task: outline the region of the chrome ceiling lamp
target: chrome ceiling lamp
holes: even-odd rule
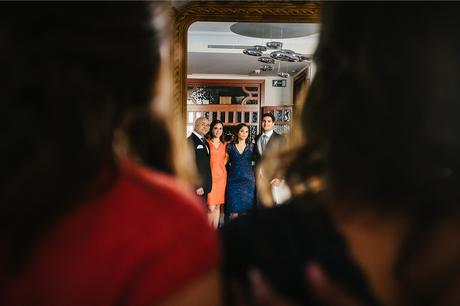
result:
[[[283,78],[287,78],[291,75],[289,73],[285,72],[280,72],[281,65],[281,61],[278,61],[278,64],[277,75]]]
[[[275,64],[276,61],[293,62],[307,62],[311,60],[306,56],[289,49],[283,49],[283,43],[276,41],[271,41],[266,43],[266,47],[258,45],[244,50],[243,51],[244,54],[260,57],[257,60],[265,64],[261,66],[261,71],[272,71],[273,67],[268,64]],[[280,72],[280,66],[278,62],[278,76],[285,78],[289,78],[290,74],[286,72]],[[267,56],[262,53],[268,49],[274,50]]]
[[[291,75],[289,73],[285,72],[278,72],[278,76],[285,78],[287,78]]]
[[[270,40],[263,45],[257,45],[244,49],[243,53],[252,56],[256,56],[261,64],[259,71],[273,71],[276,64],[278,63],[277,72],[280,77],[286,78],[290,76],[288,72],[280,72],[280,62],[310,62],[309,57],[291,50],[283,49],[283,42],[276,40],[289,38],[304,37],[319,33],[319,26],[316,24],[303,24],[281,23],[235,23],[229,28],[232,32],[242,36],[266,39]]]
[[[280,42],[274,41],[269,41],[271,42],[267,42],[266,45],[269,49],[282,49],[282,45],[284,45]]]
[[[257,61],[264,63],[261,67],[261,71],[272,71],[273,67],[269,64],[275,64],[277,59],[278,61],[293,62],[309,62],[310,58],[306,56],[289,49],[283,49],[283,43],[278,41],[270,41],[266,43],[266,46],[258,45],[243,50],[243,54],[259,57]],[[288,72],[279,72],[279,64],[278,66],[278,74],[280,77],[287,78],[290,76]],[[269,50],[267,49],[274,50],[267,57],[263,52]]]
[[[260,69],[265,72],[269,72],[273,70],[273,66],[265,64],[263,65],[262,65]]]
[[[259,61],[266,64],[273,64],[275,63],[275,59],[267,56],[262,56],[258,58],[258,62]]]
[[[247,55],[256,56],[261,56],[263,55],[262,51],[263,52],[267,50],[267,47],[260,45],[255,45],[255,46],[243,50],[243,53]]]
[[[262,51],[258,50],[254,48],[246,48],[248,49],[244,49],[243,52],[244,54],[252,56],[258,56],[258,57],[263,55]]]

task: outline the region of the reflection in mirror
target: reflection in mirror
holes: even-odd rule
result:
[[[315,69],[311,59],[318,43],[319,23],[274,23],[224,22],[195,22],[188,29],[187,64],[187,136],[193,131],[193,121],[202,114],[208,114],[209,120],[220,119],[227,128],[243,122],[250,127],[252,141],[261,130],[261,113],[272,112],[276,119],[274,130],[283,134],[290,131],[292,122],[291,117],[295,115],[295,102],[300,88],[309,84]]]

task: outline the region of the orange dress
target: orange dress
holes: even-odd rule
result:
[[[226,143],[221,143],[217,149],[210,140],[207,140],[209,144],[210,150],[210,164],[212,176],[212,189],[208,196],[207,201],[208,205],[217,205],[225,203],[225,192],[227,180],[227,173],[225,164],[226,152]]]

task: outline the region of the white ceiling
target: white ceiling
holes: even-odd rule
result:
[[[279,39],[259,38],[248,37],[236,34],[230,31],[230,27],[235,22],[195,22],[190,26],[188,34],[188,62],[187,73],[190,75],[197,74],[250,75],[257,75],[254,71],[261,68],[262,63],[257,60],[257,57],[246,55],[242,53],[244,46],[265,45],[266,42],[275,40],[283,43],[283,49],[289,49],[305,55],[312,55],[316,48],[318,41],[318,34],[314,34],[303,37]],[[279,72],[287,72],[294,76],[297,73],[308,64],[307,62],[295,63],[277,61],[272,72],[261,72],[260,75],[275,75]],[[209,45],[214,45],[221,46],[221,48],[210,48]],[[263,53],[268,55],[270,50]],[[312,24],[304,24],[308,27]],[[266,36],[270,37],[270,32]]]

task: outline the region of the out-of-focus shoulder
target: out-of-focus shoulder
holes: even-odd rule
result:
[[[169,198],[168,202],[162,204],[170,205],[177,202],[181,205],[193,207],[201,213],[203,208],[198,197],[193,194],[191,187],[168,174],[153,170],[140,165],[135,162],[127,160],[123,160],[120,167],[122,179],[132,183],[141,192],[152,194],[155,199],[164,198]],[[161,205],[162,205],[161,201],[156,201]]]

